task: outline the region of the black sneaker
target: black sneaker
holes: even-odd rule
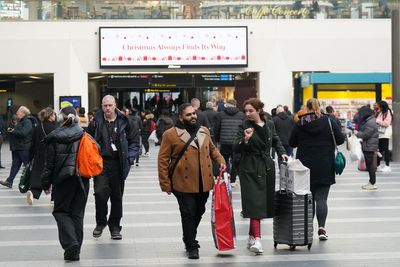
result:
[[[0,164],[0,169],[5,169],[5,167],[1,165]]]
[[[324,241],[328,240],[328,237],[325,230],[324,229],[320,229],[318,230],[319,240]]]
[[[188,259],[199,259],[199,252],[198,248],[194,248],[190,249],[187,251],[188,257]]]
[[[116,240],[121,240],[122,238],[122,236],[120,232],[120,229],[116,228],[111,230],[110,229],[111,235],[111,239]]]
[[[103,230],[105,227],[106,226],[97,225],[93,231],[93,237],[97,238],[101,237]]]
[[[0,181],[0,184],[6,187],[11,189],[12,187],[12,185],[6,180],[2,181]]]
[[[71,247],[64,252],[64,260],[67,261],[79,261],[80,259],[80,250],[78,245],[75,245]]]

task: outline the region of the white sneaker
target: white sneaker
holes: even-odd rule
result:
[[[247,249],[250,249],[255,243],[255,238],[253,236],[249,236],[247,243]]]
[[[379,188],[374,184],[374,185],[370,183],[368,183],[368,184],[361,187],[362,189],[367,190],[375,190]]]
[[[384,166],[381,171],[384,172],[391,172],[391,167],[389,166]]]
[[[147,151],[144,155],[145,157],[149,157],[150,155],[149,151],[148,153]]]
[[[254,244],[251,246],[249,250],[254,253],[259,254],[263,253],[263,250],[262,245],[260,239],[256,239]]]
[[[382,169],[384,169],[380,166],[378,166],[376,170],[376,172],[382,172]]]
[[[29,190],[28,189],[26,196],[27,203],[30,205],[33,205],[33,195],[31,191]]]

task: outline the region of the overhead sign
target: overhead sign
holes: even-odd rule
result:
[[[148,88],[149,86],[149,76],[151,75],[145,74],[129,74],[125,75],[109,75],[107,78],[107,87],[110,88]]]
[[[100,55],[99,56],[100,68],[112,68],[135,67],[139,68],[152,67],[180,68],[183,67],[247,67],[248,63],[247,46],[247,26],[239,26],[237,27],[140,27],[100,27],[99,34]]]
[[[235,84],[235,75],[233,74],[203,74],[199,75],[195,75],[195,86],[214,87],[222,86],[233,87]]]
[[[193,86],[193,76],[189,74],[153,74],[155,75],[151,75],[150,86],[150,87],[155,88],[192,88]]]

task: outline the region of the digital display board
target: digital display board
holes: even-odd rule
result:
[[[60,96],[59,99],[59,105],[60,109],[61,109],[65,107],[70,106],[77,107],[77,106],[81,107],[81,96]]]
[[[155,88],[170,88],[174,87],[181,88],[192,88],[193,86],[193,76],[188,74],[153,74],[155,75],[151,75],[150,82],[150,87]]]
[[[148,88],[149,86],[149,79],[150,75],[148,74],[131,74],[127,75],[109,75],[107,78],[107,87],[110,88]]]
[[[152,67],[180,68],[183,67],[247,67],[248,63],[248,51],[247,26],[234,26],[230,27],[99,27],[99,39],[100,53],[99,58],[100,68],[112,68],[135,67],[139,68]]]
[[[202,74],[200,75],[196,75],[195,78],[195,86],[206,87],[215,87],[222,86],[231,87],[235,86],[235,75],[233,74]]]

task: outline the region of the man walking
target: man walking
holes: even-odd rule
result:
[[[223,111],[218,114],[217,120],[215,128],[215,136],[216,140],[220,145],[220,150],[227,164],[227,169],[231,176],[231,182],[233,186],[236,185],[236,178],[238,171],[238,167],[240,158],[240,154],[234,153],[232,148],[237,133],[240,125],[242,125],[245,118],[245,114],[236,107],[237,101],[233,99],[229,99],[226,103]]]
[[[106,95],[102,100],[102,109],[96,112],[93,121],[89,124],[88,131],[95,139],[99,143],[103,160],[103,172],[94,179],[94,190],[96,213],[96,226],[92,234],[96,238],[100,237],[104,228],[108,225],[112,239],[117,240],[122,239],[120,222],[122,217],[122,203],[125,180],[127,178],[130,168],[139,152],[139,131],[133,125],[131,121],[116,108],[116,102],[114,97],[110,95]],[[107,203],[110,198],[111,204],[111,211],[107,221],[108,209]]]
[[[276,111],[277,115],[273,118],[273,120],[277,134],[278,135],[281,142],[286,151],[288,156],[293,156],[293,148],[288,144],[290,135],[293,127],[294,127],[295,123],[292,117],[285,111],[284,107],[280,106],[279,105],[276,109]]]
[[[8,128],[7,131],[11,140],[10,145],[10,149],[12,152],[12,164],[9,176],[6,180],[0,182],[0,184],[8,188],[12,188],[13,182],[22,164],[26,165],[29,161],[29,151],[31,144],[32,140],[33,128],[33,124],[30,118],[30,111],[26,106],[22,106],[17,110],[16,114],[19,121],[17,123],[13,128]]]
[[[214,185],[214,181],[212,171],[212,160],[219,164],[222,171],[226,169],[225,162],[222,156],[211,140],[209,130],[198,123],[195,109],[188,103],[179,106],[179,119],[175,127],[168,130],[164,133],[158,157],[158,169],[160,186],[162,191],[168,194],[173,193],[178,202],[181,215],[181,219],[183,232],[183,240],[189,259],[199,259],[198,241],[196,240],[197,228],[205,211],[205,207],[210,191]]]

